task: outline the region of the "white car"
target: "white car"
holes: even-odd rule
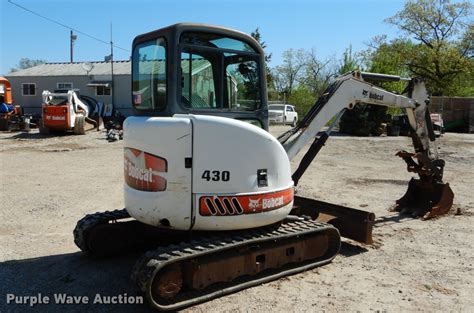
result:
[[[272,104],[268,106],[269,118],[269,123],[291,124],[294,128],[296,126],[298,119],[298,115],[293,105],[285,104]]]

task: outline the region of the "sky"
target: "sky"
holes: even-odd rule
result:
[[[275,0],[248,1],[228,0],[171,1],[149,0],[10,0],[16,3],[49,18],[108,42],[110,41],[110,24],[113,29],[113,40],[116,45],[127,50],[114,49],[114,60],[129,60],[132,41],[135,36],[179,22],[193,22],[210,24],[227,27],[250,33],[258,27],[267,46],[266,53],[272,52],[271,67],[282,63],[282,52],[289,49],[315,49],[318,58],[325,59],[334,56],[340,58],[346,48],[352,45],[353,51],[359,51],[367,48],[366,43],[376,35],[386,34],[390,39],[401,35],[394,26],[384,23],[384,19],[393,15],[403,7],[404,2],[400,0],[329,0],[293,0],[289,1]],[[18,62],[21,58],[44,59],[50,62],[68,62],[70,57],[69,44],[70,30],[36,16],[13,5],[6,0],[0,0],[0,28],[1,32],[0,74],[7,74]],[[74,51],[74,61],[102,61],[110,52],[110,46],[78,33]]]

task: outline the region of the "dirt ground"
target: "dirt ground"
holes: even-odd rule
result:
[[[410,140],[404,137],[359,138],[343,136],[331,138],[301,180],[298,192],[302,195],[375,212],[377,217],[374,232],[375,245],[368,246],[345,243],[333,262],[317,269],[252,288],[187,309],[186,312],[244,311],[248,312],[287,311],[386,311],[390,312],[409,311],[472,311],[474,307],[474,196],[474,135],[458,134],[447,134],[439,141],[440,155],[446,160],[445,181],[450,183],[455,193],[455,207],[460,209],[461,214],[455,215],[455,210],[445,217],[429,221],[403,218],[386,210],[402,195],[412,174],[406,172],[404,162],[393,155],[400,149],[410,149]],[[73,242],[72,231],[77,221],[87,213],[123,208],[122,185],[122,142],[107,143],[104,133],[90,133],[84,136],[41,137],[35,130],[28,134],[16,133],[0,133],[1,190],[0,209],[0,312],[25,311],[29,306],[6,304],[6,295],[31,296],[39,293],[52,297],[56,292],[82,296],[131,294],[129,274],[137,256],[103,260],[93,259],[83,256]],[[33,311],[61,312],[65,310],[79,312],[149,312],[148,306],[87,304],[89,305],[35,305]],[[273,127],[272,133],[280,133],[285,128]]]

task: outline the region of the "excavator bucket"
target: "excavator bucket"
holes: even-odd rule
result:
[[[396,201],[396,204],[392,210],[405,214],[410,214],[414,217],[421,217],[425,220],[441,215],[447,214],[453,205],[454,194],[448,183],[439,183],[427,182],[417,179],[411,178],[408,189],[403,197]]]
[[[454,194],[448,183],[442,183],[443,170],[445,162],[442,159],[432,160],[425,154],[421,153],[409,153],[405,151],[401,151],[396,154],[405,160],[409,172],[413,172],[418,174],[420,179],[411,178],[408,189],[403,197],[396,201],[395,206],[390,210],[406,214],[410,214],[414,217],[421,217],[425,220],[448,213],[453,204]]]

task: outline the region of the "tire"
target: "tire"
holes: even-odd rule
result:
[[[9,120],[8,118],[0,118],[0,131],[10,131],[10,127]]]
[[[84,135],[85,133],[85,117],[82,115],[77,115],[75,119],[74,130],[74,134],[79,135]]]
[[[296,127],[297,123],[297,119],[295,118],[294,117],[292,124],[291,125],[292,127]]]
[[[50,130],[48,128],[44,127],[43,120],[42,118],[41,118],[38,124],[39,133],[44,135],[48,135],[50,134]]]

